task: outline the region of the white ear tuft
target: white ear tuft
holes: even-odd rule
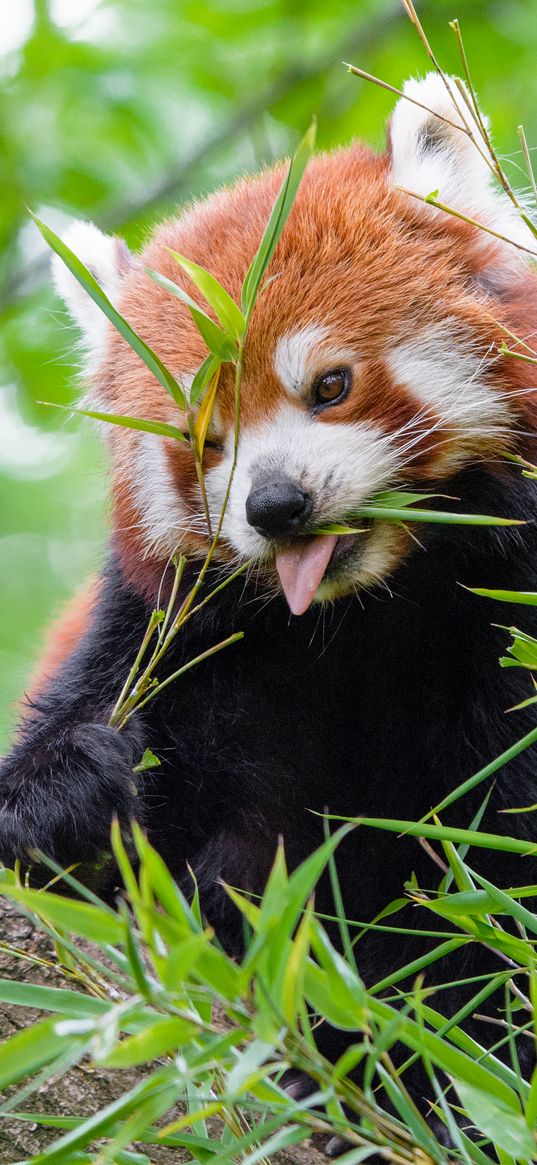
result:
[[[63,240],[95,277],[110,300],[116,306],[121,293],[123,279],[133,261],[125,243],[117,237],[103,234],[94,224],[78,220],[72,223],[63,236]],[[58,256],[54,255],[52,261],[52,275],[55,289],[64,301],[71,317],[81,331],[83,344],[88,356],[87,367],[90,372],[99,363],[105,353],[109,324],[104,314],[81,286]]]
[[[453,78],[447,78],[447,86],[437,73],[430,73],[422,80],[411,79],[404,85],[402,97],[397,104],[390,125],[392,175],[394,184],[422,196],[438,191],[438,198],[448,206],[465,214],[518,242],[531,245],[531,233],[515,209],[497,185],[483,154],[486,150],[478,123],[458,86]],[[431,207],[423,208],[431,214],[443,213]],[[474,140],[463,129],[464,121],[471,132]],[[488,120],[483,118],[488,130]]]

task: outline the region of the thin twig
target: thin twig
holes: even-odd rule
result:
[[[518,133],[526,166],[527,171],[532,187],[532,189],[535,203],[537,207],[537,185],[531,157],[523,125],[518,125]]]
[[[407,94],[402,90],[388,83],[374,75],[356,66],[344,61],[343,63],[349,72],[369,82],[374,84],[378,87],[384,89],[405,100],[437,118],[439,120],[454,128],[471,136],[470,131],[465,127],[432,109],[428,106]]]
[[[447,205],[437,198],[433,193],[426,196],[421,195],[402,186],[396,186],[395,188],[402,193],[419,201],[427,205],[430,205],[454,217],[532,256],[533,258],[537,258],[537,250],[529,247],[510,238],[479,221]]]

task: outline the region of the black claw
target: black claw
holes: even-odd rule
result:
[[[330,1138],[325,1147],[324,1151],[327,1157],[332,1158],[337,1158],[350,1148],[349,1142],[345,1141],[345,1139],[337,1135]]]

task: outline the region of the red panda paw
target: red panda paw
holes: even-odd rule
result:
[[[61,865],[96,862],[110,851],[110,835],[112,820],[117,817],[123,826],[135,819],[143,821],[143,809],[133,768],[143,752],[136,725],[126,734],[102,724],[85,724],[44,726],[44,732],[35,731],[35,723],[29,740],[22,739],[0,767],[0,861],[10,867],[17,858],[27,863],[40,852],[52,857]]]

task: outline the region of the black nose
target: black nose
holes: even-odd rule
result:
[[[268,538],[275,538],[299,533],[311,517],[313,506],[311,497],[297,483],[282,475],[273,475],[254,485],[246,501],[246,515],[248,523],[255,528],[258,533]]]

